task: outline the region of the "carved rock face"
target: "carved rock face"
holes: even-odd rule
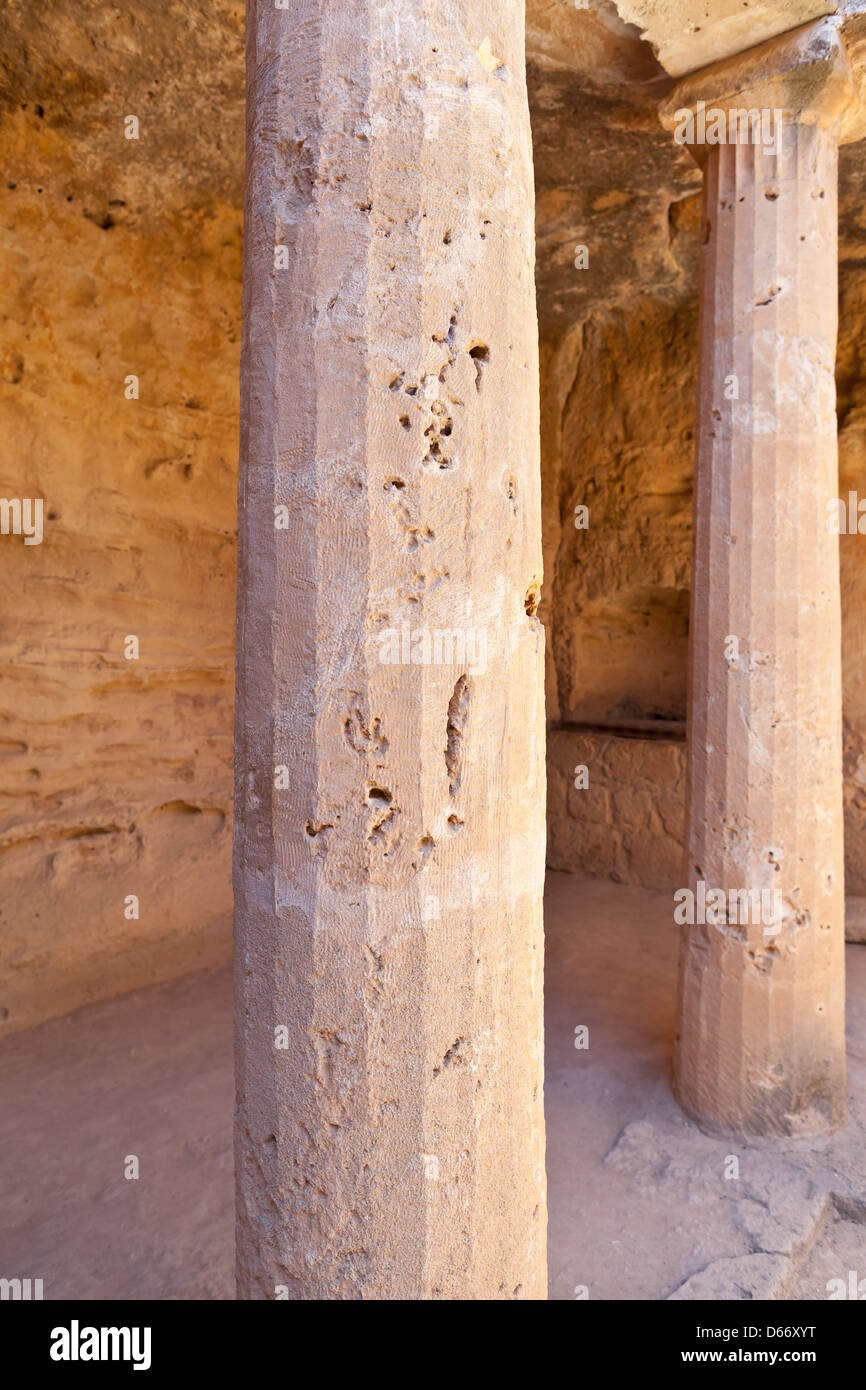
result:
[[[243,166],[243,2],[198,0],[152,8],[143,27],[135,4],[60,0],[49,6],[7,7],[0,16],[4,168],[1,260],[6,302],[0,322],[0,419],[7,447],[0,496],[45,498],[44,542],[26,549],[19,538],[2,537],[4,570],[17,602],[3,617],[4,656],[16,674],[0,699],[0,738],[6,796],[0,796],[0,848],[0,891],[3,913],[1,1029],[18,1029],[96,998],[226,958],[228,949],[237,445]],[[673,84],[624,4],[585,10],[565,0],[528,0],[527,55],[537,202],[537,286],[542,345],[545,582],[539,611],[548,628],[548,713],[554,718],[683,716],[699,226],[697,168],[660,127],[657,105]],[[866,171],[858,144],[840,154],[840,496],[866,489],[866,370],[862,361]],[[858,535],[841,536],[849,889],[866,893],[866,860],[861,763],[866,742],[866,585]],[[420,430],[437,468],[454,447],[432,402]],[[138,919],[125,919],[123,903],[145,880],[155,886]],[[571,518],[584,501],[593,517],[582,554]],[[130,634],[139,638],[140,660],[123,655]],[[595,857],[614,863],[614,847],[601,840]],[[124,394],[128,376],[140,378],[137,400]],[[138,118],[138,139],[126,139],[128,116]],[[577,246],[587,248],[587,268],[575,268]],[[585,643],[605,660],[578,660]]]

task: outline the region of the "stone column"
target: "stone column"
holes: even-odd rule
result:
[[[827,528],[827,504],[838,492],[834,365],[837,325],[837,143],[854,92],[846,57],[834,20],[811,24],[682,80],[668,101],[662,118],[690,147],[704,169],[699,385],[696,459],[688,733],[687,884],[708,920],[683,927],[674,1087],[685,1110],[707,1126],[754,1135],[796,1135],[833,1129],[845,1120],[843,807],[842,802],[839,541]]]
[[[237,1264],[242,1299],[520,1299],[545,1297],[545,1201],[542,1094],[542,900],[544,849],[543,635],[536,614],[541,576],[538,369],[534,295],[533,178],[525,73],[523,0],[291,0],[248,2],[248,126],[245,237],[236,754]]]

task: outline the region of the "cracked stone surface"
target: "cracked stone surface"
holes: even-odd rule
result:
[[[827,1298],[826,1282],[859,1267],[866,1271],[864,1120],[866,1116],[866,950],[858,944],[847,947],[848,989],[849,1123],[841,1132],[812,1140],[731,1140],[707,1134],[682,1114],[670,1091],[677,928],[672,924],[670,896],[548,873],[546,907],[549,995],[546,1019],[548,1148],[551,1239],[551,1298],[573,1298],[575,1286],[587,1285],[590,1298],[779,1299],[794,1297]],[[574,1049],[574,1028],[589,1027],[589,1050]]]
[[[757,1253],[741,1257],[725,1258],[715,1261],[686,1281],[667,1297],[676,1301],[692,1301],[773,1300],[784,1299],[792,1281],[794,1269],[791,1261],[779,1255]]]

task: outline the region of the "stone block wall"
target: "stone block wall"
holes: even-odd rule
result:
[[[583,875],[664,890],[679,886],[682,876],[682,846],[685,785],[685,746],[682,738],[643,739],[598,732],[561,729],[551,731],[548,738],[548,862],[551,868]]]

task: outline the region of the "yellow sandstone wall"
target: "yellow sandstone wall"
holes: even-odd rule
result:
[[[5,177],[0,206],[0,497],[44,498],[44,543],[25,547],[22,536],[0,535],[0,1030],[14,1031],[92,1000],[226,961],[229,957],[235,529],[241,250],[241,218],[236,191],[215,175],[215,189],[196,188],[170,165],[192,133],[178,116],[185,96],[170,84],[171,44],[154,21],[149,60],[129,57],[128,34],[104,5],[88,25],[66,5],[62,32],[41,33],[36,12],[29,63],[13,74],[0,114]],[[117,97],[105,93],[98,76],[113,57],[119,65]],[[133,111],[142,117],[139,142],[123,140],[123,117]],[[219,32],[201,39],[217,73]],[[125,638],[135,635],[141,646],[139,660],[124,659]],[[124,398],[127,375],[139,376],[139,400]],[[63,38],[62,73],[51,55]]]
[[[549,743],[549,863],[554,868],[665,889],[679,885],[685,784],[682,733],[670,727],[685,717],[691,521],[692,436],[696,364],[697,304],[693,297],[680,307],[646,299],[585,324],[572,389],[567,393],[558,430],[548,422],[547,438],[555,443],[545,457],[546,515],[556,512],[562,520],[547,601],[552,651],[548,679],[557,701]],[[866,533],[840,537],[843,617],[846,885],[849,895],[866,895]],[[846,256],[842,240],[840,342],[837,364],[841,498],[853,490],[866,502],[866,362],[862,345],[866,306],[866,279],[861,264]],[[617,733],[617,724],[637,720],[659,721],[657,735],[650,741]],[[588,530],[574,529],[574,506],[589,506]],[[575,768],[587,766],[589,787],[575,787]]]
[[[229,955],[235,530],[243,153],[243,0],[55,0],[51,6],[0,9],[0,496],[45,498],[44,544],[0,535],[0,1032],[19,1029],[99,998],[225,961]],[[540,611],[548,634],[550,864],[580,873],[669,888],[678,877],[688,603],[698,235],[696,167],[659,127],[656,111],[665,80],[646,43],[599,15],[547,0],[528,0],[528,64],[538,207],[538,295],[542,356],[545,580]],[[866,250],[866,170],[855,146],[842,154],[841,323],[839,361],[841,488],[866,493]],[[866,535],[842,537],[848,893],[866,894]],[[664,726],[652,741],[620,737],[610,725],[647,718]],[[575,505],[590,507],[590,529],[574,531]],[[139,116],[139,141],[123,138],[127,115]],[[124,399],[127,375],[140,377],[139,400]],[[138,636],[140,659],[124,659],[124,638]],[[576,765],[590,771],[589,790],[573,787]],[[575,245],[589,247],[588,268],[574,268]],[[125,916],[125,899],[138,895],[140,917]]]

